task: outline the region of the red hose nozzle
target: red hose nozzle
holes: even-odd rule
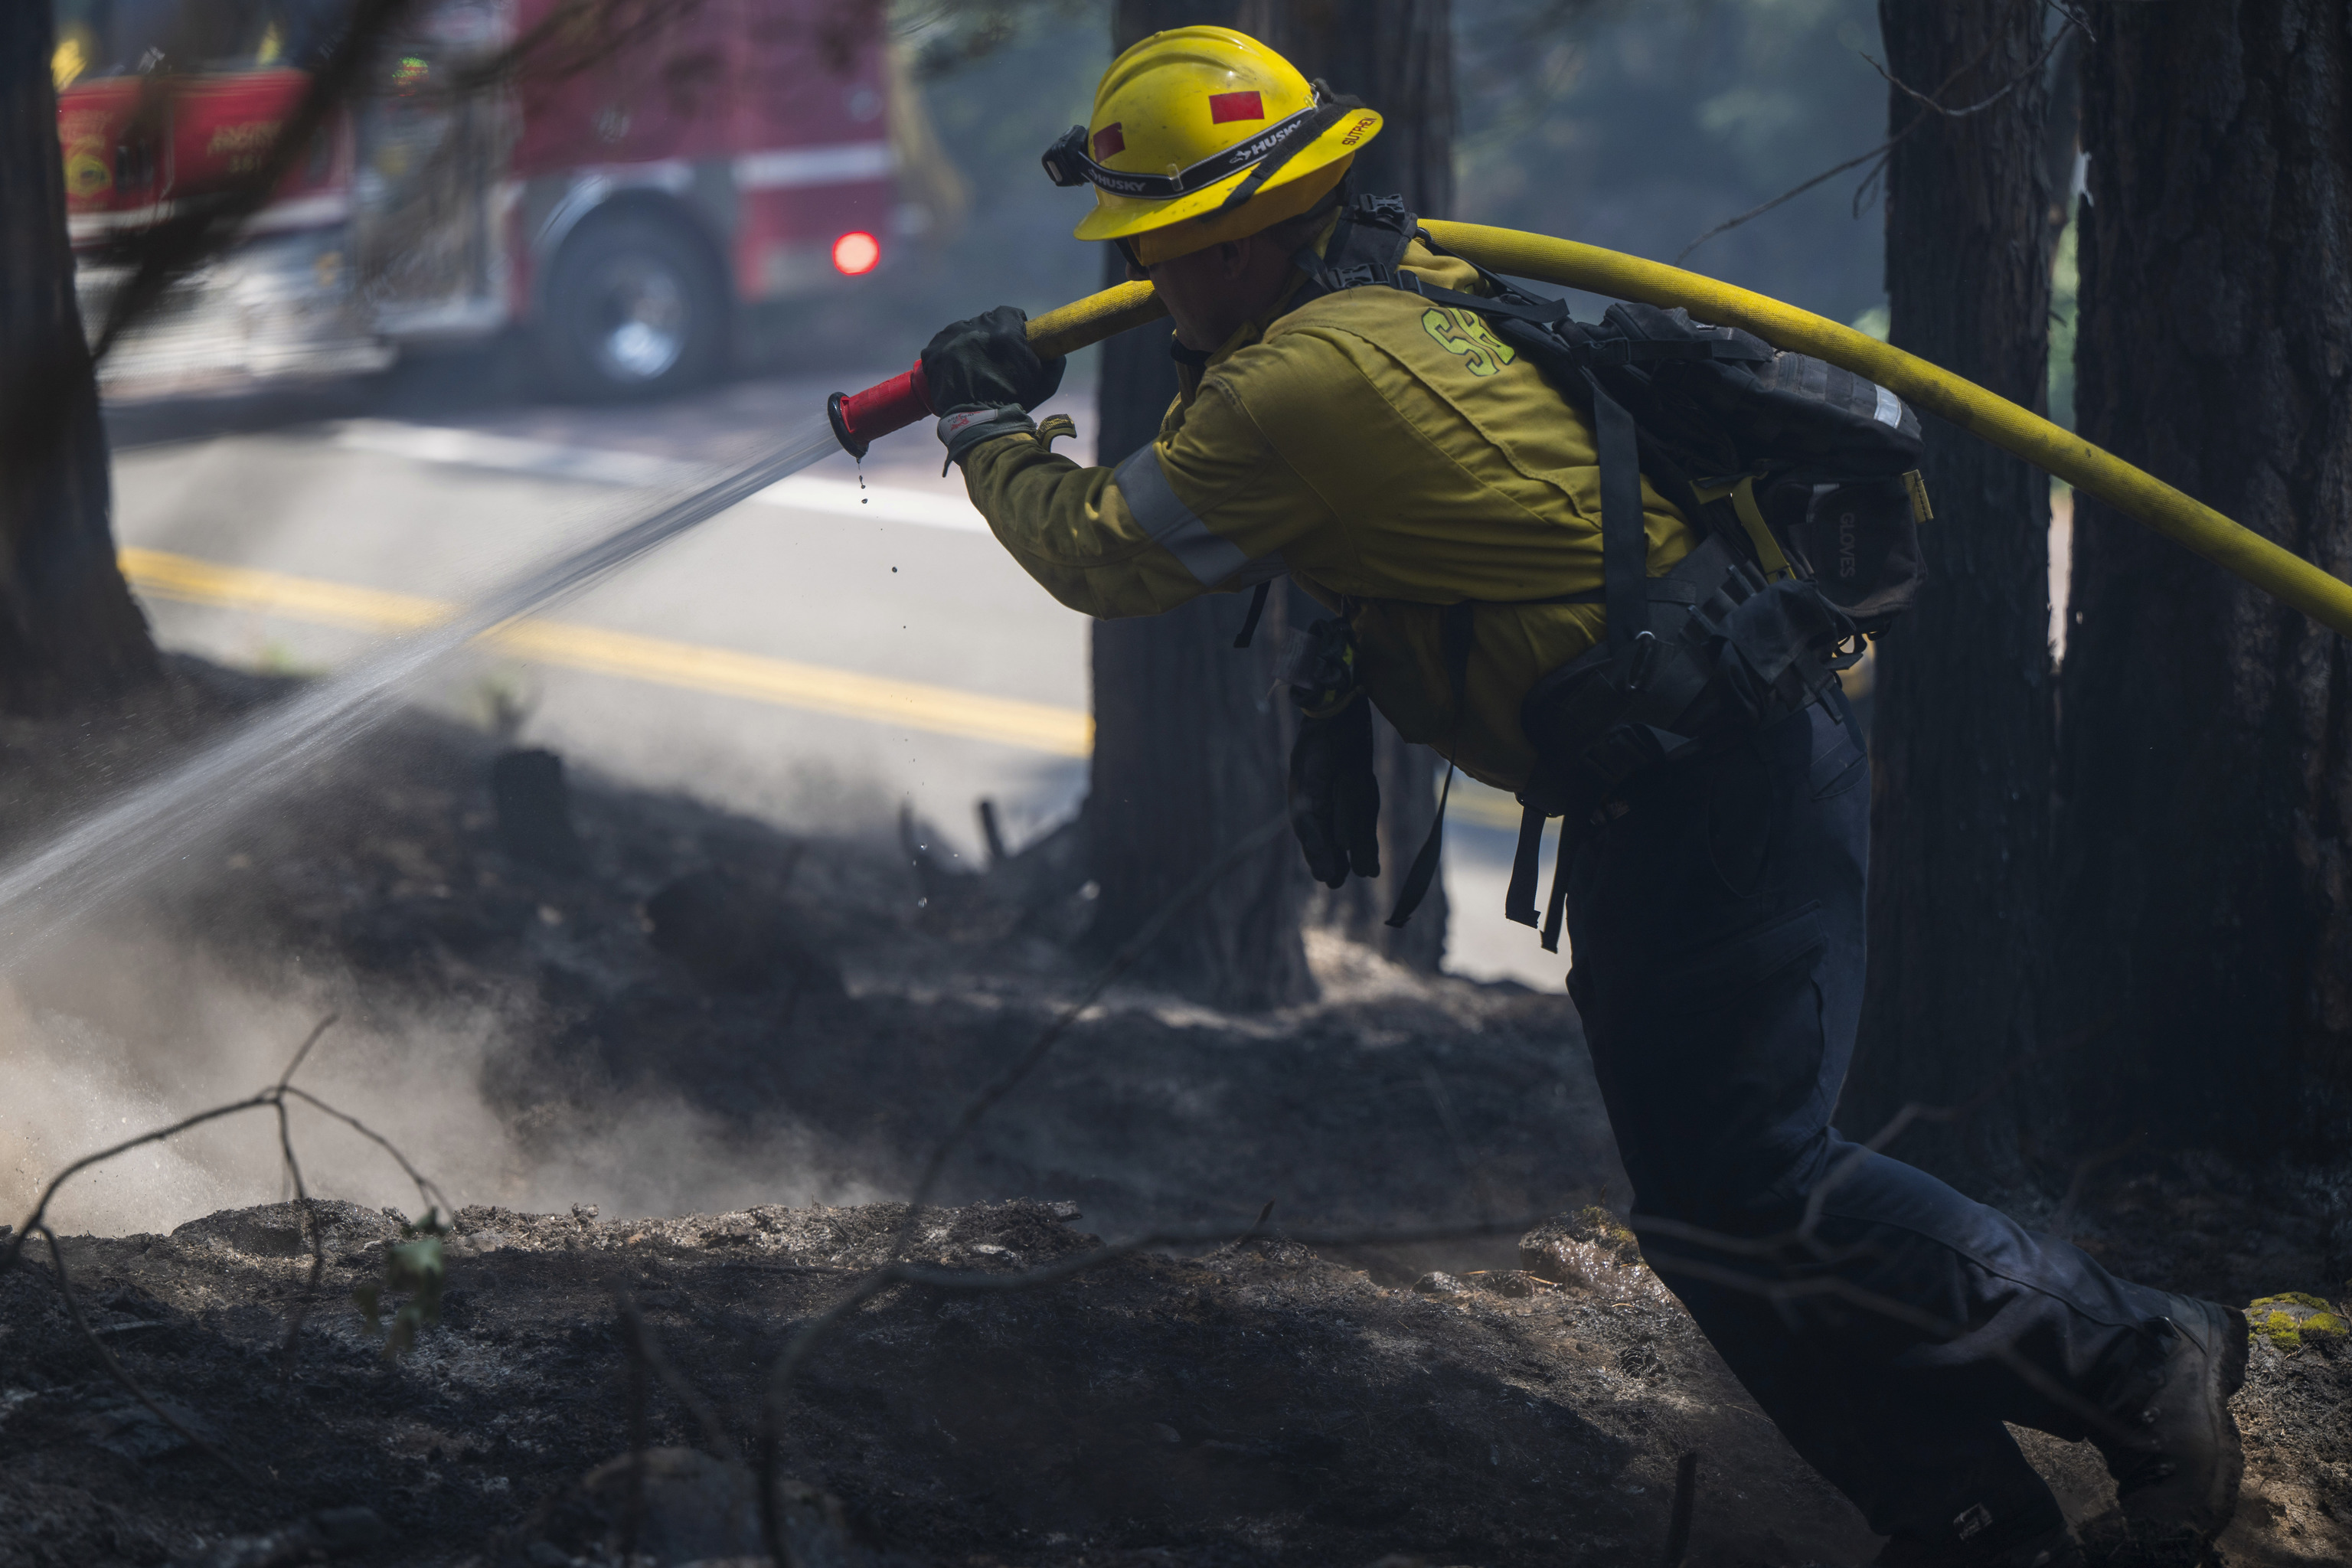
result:
[[[834,393],[828,400],[828,414],[835,433],[842,447],[855,458],[863,459],[872,441],[934,414],[920,361],[907,373],[856,394]]]

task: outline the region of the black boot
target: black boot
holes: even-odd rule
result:
[[[2130,1376],[2110,1406],[2128,1431],[2093,1434],[2118,1486],[2120,1509],[2137,1540],[2180,1539],[2208,1543],[2227,1526],[2235,1510],[2244,1464],[2240,1435],[2228,1402],[2243,1382],[2248,1358],[2248,1329],[2239,1310],[2184,1297],[2173,1297],[2171,1313],[2148,1325],[2160,1342],[2153,1359]]]

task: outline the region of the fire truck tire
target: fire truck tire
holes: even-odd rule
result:
[[[557,255],[545,292],[537,335],[541,361],[551,391],[562,396],[602,402],[656,398],[709,380],[723,362],[729,300],[724,281],[704,247],[677,223],[646,212],[594,215],[572,232]]]

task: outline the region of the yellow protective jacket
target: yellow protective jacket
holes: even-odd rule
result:
[[[1188,368],[1154,442],[1114,468],[1082,467],[1023,434],[982,443],[963,459],[969,495],[1005,548],[1061,603],[1098,618],[1161,613],[1205,592],[1234,592],[1284,574],[1352,624],[1362,685],[1403,736],[1446,751],[1471,774],[1505,790],[1523,786],[1534,760],[1517,718],[1522,697],[1537,678],[1582,654],[1601,634],[1600,605],[1513,603],[1596,592],[1601,587],[1601,500],[1596,444],[1588,420],[1476,316],[1375,285],[1339,291],[1244,327],[1199,370]],[[1440,648],[1444,606],[1477,600],[1465,713],[1457,718]],[[1696,531],[1643,481],[1650,574],[1661,574],[1697,544]],[[1446,289],[1481,292],[1475,269],[1413,242],[1402,265]]]

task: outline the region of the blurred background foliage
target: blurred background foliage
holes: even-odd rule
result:
[[[1873,0],[1454,0],[1461,111],[1456,142],[1458,217],[1562,235],[1670,262],[1701,233],[1885,141],[1887,89],[1862,55],[1879,51]],[[1108,0],[899,0],[891,15],[902,64],[959,178],[964,211],[894,284],[903,324],[878,329],[911,351],[934,326],[1003,300],[1040,310],[1098,287],[1101,258],[1066,237],[1086,199],[1045,182],[1036,157],[1055,134],[1086,116],[1094,85],[1109,57]],[[1881,223],[1874,204],[1853,209],[1865,165],[1701,246],[1687,265],[1848,322],[1883,315]]]
[[[1697,236],[1885,140],[1886,86],[1862,55],[1880,53],[1875,5],[1869,0],[1454,0],[1462,120],[1456,139],[1459,218],[1567,237],[1671,263]],[[1874,204],[1855,216],[1853,201],[1866,164],[1699,247],[1685,265],[1846,322],[1883,303],[1882,227]]]

